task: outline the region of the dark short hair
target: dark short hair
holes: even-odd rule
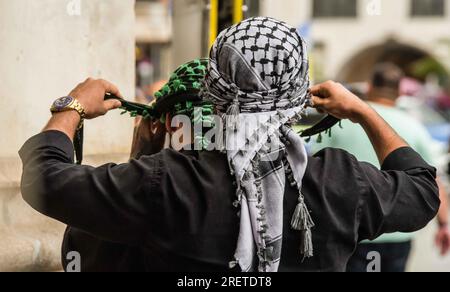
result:
[[[403,79],[404,75],[403,71],[397,65],[390,63],[380,63],[375,66],[372,74],[372,78],[371,82],[374,89],[385,90],[390,90],[394,92],[398,92],[400,87],[401,80]]]

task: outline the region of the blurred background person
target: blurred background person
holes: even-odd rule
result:
[[[410,144],[412,148],[419,152],[428,162],[433,164],[434,160],[431,147],[432,139],[423,125],[418,121],[396,107],[396,102],[400,94],[400,83],[404,75],[401,69],[392,63],[379,63],[374,69],[367,96],[369,104]],[[348,272],[367,272],[367,256],[369,252],[376,251],[381,255],[383,272],[405,272],[412,246],[413,234],[397,233],[384,235],[372,242],[365,242],[360,245],[348,265]],[[322,143],[316,143],[312,146],[314,152],[328,147],[339,148],[354,154],[360,161],[364,161],[380,167],[375,153],[371,148],[369,139],[363,135],[363,130],[360,126],[343,120],[342,129],[334,131],[331,136],[323,138]],[[436,244],[443,256],[449,252],[450,235],[448,224],[448,202],[446,190],[438,178],[442,203],[438,218],[439,230],[436,236]]]

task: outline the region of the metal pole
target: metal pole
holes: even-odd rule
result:
[[[219,0],[210,0],[210,9],[209,30],[209,47],[212,47],[218,35],[219,15]]]
[[[233,11],[233,23],[236,24],[240,22],[244,19],[244,13],[243,8],[244,4],[244,0],[234,0]]]

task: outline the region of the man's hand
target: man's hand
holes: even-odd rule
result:
[[[166,135],[166,130],[165,125],[160,122],[159,120],[141,119],[140,123],[135,127],[131,153],[131,159],[138,159],[143,156],[153,155],[161,151],[164,147]]]
[[[70,96],[78,100],[84,108],[86,115],[86,119],[92,119],[106,114],[110,110],[118,108],[121,106],[121,102],[116,100],[111,100],[105,101],[104,98],[106,93],[111,93],[117,96],[122,97],[116,86],[105,80],[95,80],[90,78],[78,85],[70,94]],[[75,111],[58,112],[54,114],[43,131],[49,131],[53,130],[63,132],[72,140],[73,140],[76,131],[80,122],[80,115]]]
[[[438,177],[436,180],[439,188],[439,193],[441,204],[438,214],[437,219],[439,225],[439,229],[435,239],[436,245],[440,251],[442,256],[445,256],[450,250],[450,231],[448,223],[449,221],[449,212],[448,214],[449,209],[448,194],[445,185],[442,181],[442,179]]]
[[[96,80],[89,77],[86,81],[78,85],[69,95],[79,101],[85,110],[86,114],[86,119],[93,119],[105,115],[109,111],[121,107],[121,102],[117,100],[109,100],[105,101],[104,98],[106,93],[110,93],[115,95],[119,97],[122,97],[117,87],[111,83],[105,80]]]
[[[448,226],[444,225],[440,227],[435,239],[437,247],[438,247],[442,256],[443,256],[447,255],[450,250],[450,230]]]
[[[324,111],[340,119],[349,119],[354,122],[360,124],[364,129],[371,142],[382,166],[385,159],[394,151],[400,148],[408,146],[406,142],[387,124],[379,114],[366,103],[339,84],[329,80],[328,82],[315,86],[310,89],[313,96],[313,107],[321,111]]]
[[[342,85],[333,81],[330,81],[314,86],[310,90],[313,96],[313,107],[322,112],[325,112],[339,119],[349,119],[355,123],[359,123],[361,118],[370,108],[367,104],[358,97],[353,94]]]

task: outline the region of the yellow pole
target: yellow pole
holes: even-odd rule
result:
[[[210,0],[210,6],[209,35],[209,46],[212,47],[218,35],[219,15],[219,0]]]
[[[244,17],[243,7],[244,5],[244,0],[234,0],[233,10],[233,23],[236,24],[242,21]]]

